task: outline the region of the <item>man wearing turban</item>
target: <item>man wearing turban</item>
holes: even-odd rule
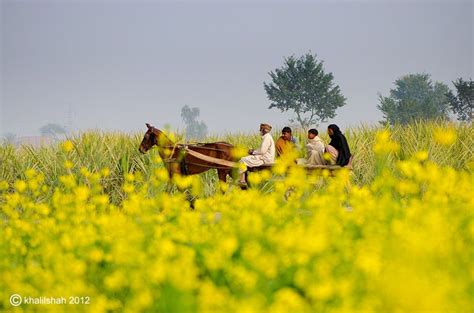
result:
[[[275,144],[270,132],[272,128],[269,124],[262,123],[260,126],[260,133],[262,137],[262,142],[260,148],[256,150],[249,150],[250,155],[243,157],[240,161],[240,184],[246,184],[245,177],[245,172],[247,171],[247,167],[256,167],[261,166],[266,164],[270,164],[274,163],[275,159]]]

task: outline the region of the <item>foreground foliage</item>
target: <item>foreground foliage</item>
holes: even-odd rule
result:
[[[255,188],[244,192],[230,185],[220,185],[224,192],[196,199],[194,211],[190,209],[186,194],[202,195],[203,181],[198,177],[177,177],[173,182],[181,191],[165,192],[168,178],[158,159],[151,160],[151,174],[125,173],[120,187],[125,199],[118,204],[112,204],[106,189],[111,170],[74,169],[75,145],[68,141],[62,145],[63,165],[56,165],[62,173],[54,184],[47,182],[47,174],[33,169],[25,171],[23,179],[0,183],[0,311],[125,312],[317,312],[352,312],[356,310],[384,312],[402,312],[427,310],[466,312],[473,310],[474,206],[472,164],[461,170],[433,163],[427,151],[419,151],[398,161],[402,146],[386,131],[375,133],[374,156],[374,177],[368,184],[354,184],[354,174],[344,170],[333,178],[327,174],[308,176],[300,169],[282,159],[272,174],[266,171],[249,177]],[[91,300],[87,305],[24,305],[14,308],[8,303],[11,294],[35,297],[89,296]],[[441,132],[433,135],[441,148],[459,144],[456,133]],[[273,176],[271,190],[261,188]]]

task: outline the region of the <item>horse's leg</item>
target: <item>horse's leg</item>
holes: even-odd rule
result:
[[[169,179],[166,184],[166,193],[171,194],[172,189],[174,184],[172,183],[173,173],[172,169],[169,167],[168,169],[167,167],[168,175]]]
[[[227,175],[231,175],[232,170],[226,169],[219,169],[218,171],[219,185],[219,189],[221,193],[225,193],[227,190],[229,186],[227,184]]]
[[[194,196],[189,189],[185,189],[184,192],[186,196],[186,200],[189,202],[190,206],[191,209],[194,210],[194,205],[195,201],[197,198],[197,196]]]
[[[184,189],[184,190],[178,187],[177,187],[179,192],[184,193],[186,198],[186,199],[190,204],[191,209],[194,210],[194,203],[197,197],[198,196],[193,196],[190,190],[188,189]],[[175,174],[179,175],[183,175],[180,171],[174,172],[172,170],[169,171],[170,179],[170,186],[171,186],[175,185],[171,183],[173,175]]]
[[[197,196],[194,196],[189,188],[186,188],[184,189],[177,186],[176,185],[177,190],[179,193],[183,193],[185,196],[186,201],[188,201],[190,205],[191,209],[194,209],[194,205],[195,201],[197,198]],[[175,185],[173,182],[169,181],[167,184],[167,191],[170,195]]]
[[[218,176],[219,180],[225,183],[226,181],[227,175],[230,174],[230,170],[224,169],[218,169],[217,172],[218,172]]]
[[[228,175],[232,178],[232,182],[235,183],[240,179],[240,175],[239,170],[238,168],[230,168],[232,169],[228,170]]]
[[[171,194],[171,193],[173,189],[173,184],[170,182],[166,182],[166,186],[165,191],[166,193]]]

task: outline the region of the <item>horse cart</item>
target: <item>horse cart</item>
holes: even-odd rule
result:
[[[217,169],[219,180],[226,182],[227,175],[231,176],[232,172],[238,170],[239,166],[239,160],[232,154],[233,145],[226,142],[200,143],[190,144],[181,144],[175,143],[170,139],[160,130],[146,123],[148,129],[140,145],[139,150],[141,153],[145,153],[155,145],[158,147],[158,152],[165,163],[171,178],[174,174],[187,175],[199,174],[211,169]],[[304,168],[309,172],[320,171],[329,171],[330,175],[344,167],[334,165],[296,165]],[[246,174],[249,172],[256,172],[264,170],[271,170],[275,164],[268,164],[256,167],[248,167]],[[352,170],[352,157],[345,168]]]

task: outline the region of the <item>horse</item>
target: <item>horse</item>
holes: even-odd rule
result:
[[[158,153],[164,162],[171,178],[174,174],[187,175],[192,175],[202,173],[211,169],[217,169],[219,180],[225,182],[227,175],[231,175],[234,168],[230,166],[223,165],[204,160],[191,154],[193,151],[206,156],[223,160],[233,162],[237,161],[232,153],[233,145],[226,142],[219,142],[192,144],[179,144],[175,143],[170,139],[160,130],[146,123],[147,130],[139,147],[139,151],[143,154],[150,150],[155,144],[158,148]],[[188,153],[189,149],[192,152]]]

